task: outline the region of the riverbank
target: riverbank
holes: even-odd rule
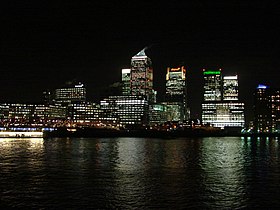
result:
[[[71,129],[63,128],[59,128],[53,131],[48,131],[44,132],[44,138],[67,137],[73,137],[77,138],[84,137],[82,138],[99,137],[138,137],[161,138],[166,138],[189,137],[222,137],[226,136],[261,137],[276,137],[280,136],[280,134],[243,134],[239,132],[232,132],[221,130],[211,130],[197,129],[177,130],[173,130],[169,131],[163,130],[141,129],[137,130],[118,130],[102,128],[103,129],[97,128],[79,128]]]

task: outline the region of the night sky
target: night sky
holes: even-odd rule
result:
[[[40,102],[43,90],[59,87],[68,81],[76,79],[85,83],[88,91],[88,99],[97,100],[98,91],[111,84],[120,81],[121,75],[121,69],[129,67],[131,57],[146,46],[151,46],[145,53],[152,59],[154,71],[154,86],[161,98],[164,92],[164,81],[167,66],[176,66],[184,62],[188,72],[188,91],[192,117],[199,117],[202,98],[202,68],[222,68],[225,75],[239,74],[240,97],[246,104],[248,120],[252,115],[252,94],[257,84],[261,83],[280,88],[279,57],[279,8],[277,4],[270,1],[229,1],[176,1],[170,1],[166,4],[161,1],[65,1],[30,0],[26,1],[5,1],[0,7],[1,23],[0,42],[1,46],[0,67],[1,74],[0,102]]]

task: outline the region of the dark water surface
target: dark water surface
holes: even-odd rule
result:
[[[258,138],[224,137],[220,138],[153,139],[137,138],[119,138],[69,139],[65,138],[49,139],[0,139],[0,207],[47,209],[69,208],[74,209],[80,208],[115,209],[217,209],[226,209],[257,208],[268,209],[280,207],[280,141],[276,138]]]

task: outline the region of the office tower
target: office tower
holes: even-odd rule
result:
[[[111,122],[117,124],[122,127],[131,128],[138,128],[148,124],[148,102],[145,98],[145,96],[137,95],[139,96],[110,96],[106,98],[100,102],[100,107],[103,112],[100,118],[101,122]]]
[[[184,66],[181,66],[177,68],[172,68],[168,67],[167,69],[166,80],[166,105],[170,107],[166,110],[176,110],[175,107],[178,107],[178,113],[174,115],[169,115],[172,116],[177,116],[172,119],[172,117],[171,116],[171,121],[181,121],[186,120],[190,117],[189,116],[187,105],[187,98],[186,77],[186,70]]]
[[[149,124],[152,126],[160,125],[168,121],[167,118],[167,114],[166,105],[162,104],[154,104],[149,106]]]
[[[209,124],[215,127],[218,127],[224,129],[229,129],[237,131],[241,130],[245,124],[244,111],[244,103],[240,102],[238,98],[238,76],[226,76],[222,77],[221,70],[220,68],[218,71],[207,70],[203,69],[204,81],[204,101],[202,104],[202,120],[204,124]]]
[[[89,102],[80,102],[82,103],[69,104],[68,107],[68,117],[71,121],[77,125],[83,125],[92,126],[97,124],[100,112],[98,107],[96,104]]]
[[[131,69],[122,69],[122,95],[131,95],[130,81],[131,75]]]
[[[183,115],[182,106],[183,108],[182,103],[174,102],[163,102],[161,103],[165,106],[166,114],[166,121],[181,121],[183,120],[182,115],[183,117],[182,113]]]
[[[61,88],[59,88],[55,90],[55,101],[59,103],[66,104],[83,102],[86,101],[86,89],[82,83],[72,84],[74,83],[70,83]]]
[[[14,127],[27,126],[32,126],[30,125],[34,123],[34,107],[36,107],[32,104],[21,104],[15,103],[17,104],[10,103],[8,104],[1,104],[0,107],[1,111],[0,109],[1,124],[5,124],[5,127],[14,126]]]
[[[185,104],[186,96],[186,70],[184,66],[181,66],[177,68],[172,68],[168,67],[167,69],[166,80],[166,100],[170,102],[184,102]]]
[[[33,115],[37,125],[42,124],[42,126],[51,126],[56,124],[60,124],[60,122],[63,122],[66,118],[67,120],[67,107],[62,107],[61,105],[49,104],[38,104],[34,106],[34,111]]]
[[[275,89],[272,94],[271,97],[271,101],[272,117],[272,132],[276,133],[280,133],[280,91],[279,89]]]
[[[259,85],[256,89],[254,93],[254,132],[257,133],[275,133],[275,132],[279,133],[280,131],[280,90],[274,89],[264,85]]]
[[[238,130],[244,127],[245,123],[244,114],[244,103],[236,101],[231,102],[223,101],[214,101],[210,102],[204,102],[202,105],[202,120],[204,124],[209,124],[213,126],[213,127],[226,128],[234,128],[234,127],[238,128]]]
[[[203,69],[204,83],[204,101],[221,101],[222,99],[222,84],[221,69],[217,70],[209,70]]]
[[[223,79],[223,100],[227,101],[234,100],[238,100],[238,76],[236,75],[232,76],[224,76]]]
[[[130,84],[131,90],[131,94],[134,95],[141,95],[146,97],[149,102],[153,101],[153,72],[151,59],[145,54],[145,48],[142,50],[134,56],[132,57],[131,62],[131,86]]]

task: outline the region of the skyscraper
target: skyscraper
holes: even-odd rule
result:
[[[204,101],[202,104],[202,120],[204,124],[209,124],[215,127],[236,129],[236,131],[240,129],[245,126],[244,111],[244,104],[238,100],[238,76],[226,76],[222,77],[221,70],[220,68],[218,71],[207,70],[203,69],[204,83]]]
[[[254,132],[257,133],[279,133],[280,131],[280,90],[274,89],[264,85],[259,85],[255,91],[254,94]]]
[[[131,69],[122,69],[122,95],[130,95],[131,93],[130,83],[131,73]]]
[[[221,69],[217,70],[209,70],[203,69],[204,83],[204,101],[221,101],[222,99],[222,84]]]
[[[172,68],[168,67],[167,69],[166,80],[166,100],[171,102],[185,102],[186,98],[186,70],[184,66],[181,66],[177,68]]]
[[[238,76],[236,75],[232,76],[224,76],[223,79],[223,100],[227,101],[234,100],[238,100]]]
[[[153,72],[151,59],[145,54],[145,49],[147,48],[145,48],[142,50],[134,56],[132,57],[131,62],[131,86],[130,84],[131,90],[131,94],[134,95],[141,95],[146,96],[148,101],[152,101],[154,97],[153,96]]]
[[[119,126],[128,128],[138,128],[148,124],[148,115],[147,117],[148,109],[148,103],[144,96],[137,95],[139,96],[110,96],[106,98],[100,102],[101,110],[105,111],[104,112],[103,116],[101,116],[101,120],[105,120],[116,121],[119,125]]]
[[[166,80],[166,103],[167,107],[173,107],[173,108],[169,110],[174,110],[175,107],[179,108],[178,109],[178,113],[177,117],[172,120],[178,121],[176,120],[185,120],[189,118],[189,115],[187,105],[187,98],[186,77],[186,70],[184,66],[181,66],[177,68],[172,68],[168,67],[167,69]]]
[[[82,102],[86,101],[86,89],[82,83],[74,84],[70,83],[65,86],[66,87],[56,89],[55,92],[55,101],[60,103],[67,104],[71,103]]]

